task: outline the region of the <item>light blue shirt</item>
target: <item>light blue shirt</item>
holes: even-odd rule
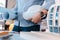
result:
[[[28,8],[33,5],[40,5],[44,8],[48,10],[51,5],[55,3],[55,0],[16,0],[16,6],[12,9],[14,10],[10,10],[5,8],[0,7],[0,12],[6,13],[3,15],[2,16],[4,20],[9,19],[13,19],[17,16],[19,16],[17,18],[19,19],[17,20],[16,18],[14,23],[17,27],[20,21],[20,26],[22,27],[26,27],[35,25],[37,25],[33,23],[33,22],[25,20],[22,16],[22,13],[26,11],[27,11]],[[46,2],[44,6],[41,5],[45,2],[43,1],[45,1]],[[16,12],[18,12],[18,15],[17,14],[16,16]],[[9,15],[9,16],[8,17],[8,15]]]

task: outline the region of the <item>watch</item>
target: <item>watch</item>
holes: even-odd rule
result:
[[[44,13],[42,12],[40,12],[41,18],[45,17],[44,16]]]
[[[42,12],[40,12],[41,16],[41,19],[45,19],[47,16],[47,14],[45,14]]]

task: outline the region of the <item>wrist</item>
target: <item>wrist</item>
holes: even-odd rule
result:
[[[40,12],[41,19],[42,18],[44,18],[47,14],[48,10],[44,9]]]
[[[48,10],[47,9],[43,9],[40,11],[44,14],[47,14]]]

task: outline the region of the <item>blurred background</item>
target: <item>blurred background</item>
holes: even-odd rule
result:
[[[55,35],[50,33],[52,31],[49,32],[49,33],[46,31],[50,31],[49,30],[48,26],[49,27],[47,23],[47,19],[43,19],[45,20],[42,20],[41,24],[40,22],[41,26],[40,24],[40,29],[42,32],[38,31],[40,32],[29,32],[31,33],[25,32],[21,32],[19,38],[19,40],[21,35],[22,39],[25,38],[23,39],[31,40],[33,37],[33,40],[39,40],[37,39],[41,40],[39,39],[43,40],[42,39],[46,40],[44,39],[49,40],[50,39],[54,40],[58,40],[59,39],[60,40],[60,33],[59,35],[55,34]],[[16,20],[0,20],[0,31],[7,31],[5,30],[9,31],[13,31],[12,30],[14,26],[14,21]],[[16,2],[16,0],[0,0],[0,6],[6,8],[11,9],[15,6]],[[51,30],[52,30],[52,28],[54,32],[54,30],[53,25],[50,29]],[[49,20],[48,18],[48,23],[50,23]],[[58,30],[56,27],[55,30]],[[60,28],[59,26],[59,30],[60,32]],[[43,31],[45,33],[42,33]],[[44,3],[43,6],[45,3],[44,1]],[[16,37],[15,35],[14,38]],[[51,17],[50,15],[49,17]],[[54,10],[53,9],[53,11],[54,11]],[[11,12],[11,14],[12,14],[12,13]],[[54,20],[53,19],[53,21],[54,21]],[[57,33],[57,32],[56,31],[56,33]],[[14,34],[15,34],[15,33],[14,32]],[[23,35],[24,35],[24,36],[23,37]],[[11,39],[11,38],[10,37],[10,39]]]

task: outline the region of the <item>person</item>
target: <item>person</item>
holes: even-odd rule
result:
[[[40,19],[45,19],[47,17],[44,15],[47,15],[48,10],[51,5],[55,3],[55,0],[16,0],[16,5],[13,9],[13,11],[5,8],[1,8],[0,6],[0,12],[4,12],[4,15],[2,15],[3,19],[5,20],[10,19],[14,19],[15,20],[14,24],[14,28],[13,31],[21,32],[20,31],[20,30],[23,31],[29,31],[27,32],[34,31],[39,31],[40,29],[39,30],[40,26],[41,25],[36,24],[40,21],[42,20]],[[22,16],[23,12],[27,11],[27,9],[31,6],[33,5],[40,5],[44,8],[41,10],[42,15],[41,13],[41,16],[40,13],[35,14],[31,19],[27,20],[25,20]],[[45,2],[45,5],[42,4]],[[44,6],[42,6],[42,5],[43,5]],[[4,10],[5,10],[6,11],[4,11]],[[12,13],[12,14],[11,15],[11,13]],[[9,15],[9,16],[8,17],[8,15]],[[13,17],[12,18],[12,16],[13,16]]]

